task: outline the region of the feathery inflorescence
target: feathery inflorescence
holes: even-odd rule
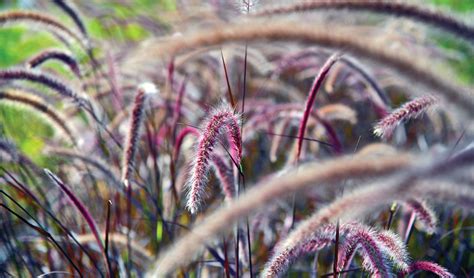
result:
[[[47,30],[52,30],[53,34],[56,35],[58,34],[69,40],[74,40],[80,44],[80,45],[85,47],[86,45],[81,36],[77,34],[59,21],[55,18],[43,13],[28,11],[23,11],[20,10],[16,11],[11,11],[0,14],[0,25],[18,22],[23,22],[35,24],[46,27]]]
[[[474,159],[474,150],[469,150],[454,156],[448,161],[431,164],[421,171],[417,168],[427,163],[426,158],[417,160],[412,158],[400,156],[376,159],[360,158],[355,157],[335,159],[322,164],[318,163],[304,170],[292,171],[284,175],[265,181],[249,190],[234,203],[211,214],[190,233],[175,243],[173,247],[159,257],[156,263],[149,273],[152,276],[168,274],[179,266],[188,262],[202,247],[202,242],[207,242],[219,233],[228,229],[230,224],[246,216],[257,208],[268,205],[271,201],[315,184],[322,185],[331,185],[335,182],[342,181],[348,176],[355,178],[374,176],[383,176],[404,169],[404,173],[400,178],[391,177],[390,182],[378,183],[362,187],[349,194],[339,198],[319,211],[296,228],[285,240],[275,252],[275,256],[279,255],[281,251],[290,248],[295,244],[308,237],[317,229],[342,217],[352,219],[363,216],[382,205],[387,205],[396,200],[412,198],[415,193],[422,195],[429,195],[438,200],[458,200],[463,197],[446,193],[453,191],[438,186],[424,187],[422,191],[417,191],[416,186],[410,187],[421,179],[445,174],[454,168],[459,170],[468,166],[472,166]],[[464,196],[462,204],[472,208],[469,202],[474,196]],[[406,171],[408,169],[418,169],[414,170]]]
[[[6,80],[10,81],[17,80],[25,80],[43,85],[48,87],[54,90],[60,94],[60,95],[71,99],[80,106],[85,107],[89,107],[90,103],[86,95],[82,95],[77,92],[68,85],[62,81],[51,75],[37,70],[32,69],[14,68],[15,69],[1,70],[0,73],[0,80]]]
[[[390,258],[401,270],[407,270],[409,261],[405,245],[397,235],[393,233],[385,231],[377,231],[357,222],[343,223],[339,228],[340,240],[338,267],[338,271],[342,271],[355,253],[359,253],[362,257],[364,262],[363,266],[367,271],[371,272],[373,276],[380,277],[387,277],[390,272],[390,266],[386,258]],[[316,252],[330,244],[335,242],[336,236],[336,226],[332,224],[327,224],[316,231],[308,238],[302,240],[296,245],[289,249],[286,249],[272,259],[266,266],[262,273],[262,277],[279,277],[283,275],[289,267],[295,260],[308,253]]]
[[[88,38],[87,30],[83,21],[81,18],[77,9],[73,4],[72,1],[62,0],[53,0],[54,5],[55,4],[62,9],[65,13],[69,15],[69,17],[73,20],[77,27],[83,35],[84,37]]]
[[[425,8],[421,6],[400,2],[394,2],[382,0],[339,0],[335,1],[323,0],[315,0],[311,1],[304,1],[300,3],[290,4],[283,6],[260,10],[254,14],[255,16],[281,14],[285,14],[295,12],[301,12],[314,10],[335,9],[354,11],[367,11],[389,15],[406,17],[432,25],[450,32],[468,40],[474,40],[474,27],[467,25],[459,20],[440,11]]]
[[[339,269],[340,271],[346,266],[350,259],[357,250],[360,253],[363,259],[363,267],[374,277],[389,277],[390,270],[386,260],[386,255],[382,252],[381,243],[377,241],[376,233],[372,229],[365,227],[355,227],[353,230],[349,231],[347,236],[341,246],[339,255],[341,259],[338,263]]]
[[[409,119],[417,117],[423,113],[438,101],[435,97],[428,95],[417,98],[404,104],[388,115],[377,123],[374,128],[374,134],[385,139],[389,138],[393,133],[396,127],[401,123]]]
[[[35,56],[28,60],[27,65],[32,68],[35,68],[48,61],[49,60],[57,60],[62,62],[81,80],[82,76],[80,69],[79,64],[76,60],[71,54],[70,52],[58,49],[48,49],[41,52]]]
[[[105,252],[104,246],[104,242],[103,242],[99,233],[98,227],[96,222],[85,205],[63,181],[49,170],[44,168],[46,174],[66,195],[71,201],[85,219],[95,238],[96,242],[101,250],[106,265],[107,265],[106,269],[110,276],[109,269],[110,271],[109,261]]]
[[[216,175],[220,182],[223,191],[225,195],[227,200],[231,200],[234,198],[235,190],[235,184],[233,168],[233,164],[229,164],[224,158],[217,154],[213,154],[211,157],[212,167],[214,168]],[[226,159],[229,160],[231,159]]]
[[[474,116],[474,102],[471,85],[459,79],[467,76],[464,67],[449,67],[467,54],[464,44],[474,42],[474,27],[454,14],[415,4],[382,0],[314,0],[280,4],[264,1],[211,1],[188,8],[178,5],[160,10],[160,20],[150,14],[160,3],[114,3],[112,10],[107,3],[85,4],[67,0],[53,0],[46,3],[28,3],[28,11],[0,11],[0,38],[7,39],[0,74],[0,102],[25,108],[0,110],[0,182],[6,183],[1,190],[0,226],[1,268],[5,274],[34,276],[74,271],[76,276],[131,276],[165,277],[187,272],[202,276],[241,277],[299,275],[317,277],[367,275],[374,277],[428,275],[446,277],[461,276],[467,272],[464,261],[443,260],[454,255],[464,258],[470,243],[463,240],[474,206],[473,174],[474,148],[464,148],[473,138],[471,120]],[[410,128],[388,141],[399,124],[424,113],[440,102],[439,113],[429,114],[430,128]],[[50,135],[51,128],[29,127],[33,123],[21,115],[45,116],[45,120],[75,144],[63,144]],[[167,88],[154,102],[148,96],[159,91],[150,83],[139,84],[144,79]],[[40,237],[32,238],[26,225],[40,233]],[[425,246],[430,261],[420,261]],[[440,240],[456,242],[439,248]],[[411,236],[414,226],[424,232]],[[356,16],[355,21],[343,17],[347,14]],[[43,168],[54,169],[62,178]],[[376,136],[370,135],[376,121]],[[428,235],[439,231],[441,238]],[[372,17],[357,16],[359,11]],[[433,96],[418,96],[429,91]],[[56,245],[45,249],[51,240]],[[184,185],[186,193],[178,195]]]
[[[456,277],[443,267],[433,262],[425,261],[417,261],[413,263],[412,263],[407,271],[401,273],[401,275],[406,275],[415,272],[420,271],[424,271],[433,273],[442,278],[452,278]]]
[[[187,184],[188,192],[187,208],[192,213],[196,213],[200,208],[204,200],[207,177],[211,159],[214,149],[220,138],[226,138],[230,145],[230,154],[233,161],[236,165],[240,164],[242,148],[241,143],[240,118],[229,105],[224,104],[211,111],[209,116],[203,123],[197,146],[195,157],[192,166],[190,177]]]
[[[130,182],[133,174],[135,162],[135,158],[138,148],[142,126],[144,121],[145,109],[145,103],[147,96],[159,93],[154,84],[150,83],[142,83],[138,88],[135,97],[133,107],[131,112],[131,116],[129,128],[125,141],[123,154],[121,180],[127,186],[131,186]]]
[[[351,30],[347,30],[335,28],[329,33],[326,28],[319,28],[313,25],[297,24],[286,21],[275,21],[270,24],[261,24],[261,21],[249,21],[245,23],[233,24],[209,29],[204,32],[190,34],[186,36],[175,37],[164,44],[162,40],[144,45],[137,51],[148,55],[137,57],[130,61],[134,65],[146,64],[150,56],[156,58],[162,58],[166,55],[175,55],[201,47],[209,47],[234,42],[253,42],[269,40],[273,42],[287,41],[316,44],[322,47],[341,49],[348,53],[361,58],[365,58],[391,69],[401,76],[433,90],[443,96],[446,101],[457,105],[460,110],[470,117],[474,117],[474,100],[470,95],[469,90],[434,72],[428,67],[426,61],[414,59],[413,55],[409,55],[401,51],[388,51],[386,47],[375,41],[363,40]]]
[[[415,214],[417,222],[419,225],[420,229],[430,234],[434,233],[436,230],[438,222],[437,216],[430,206],[423,200],[415,199],[411,199],[404,202],[404,206],[410,210]]]

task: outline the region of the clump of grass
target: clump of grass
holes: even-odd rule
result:
[[[61,132],[81,143],[70,146],[49,137],[37,145],[24,136],[34,133],[34,127],[14,125],[18,110],[0,112],[0,183],[6,184],[1,192],[0,267],[7,275],[36,276],[61,272],[82,276],[174,276],[183,274],[235,277],[263,275],[344,276],[369,275],[379,277],[414,275],[423,270],[442,277],[461,276],[470,268],[443,258],[464,257],[468,243],[464,242],[474,201],[471,170],[474,159],[473,148],[463,148],[473,139],[469,120],[474,117],[474,105],[470,85],[458,83],[442,63],[463,56],[439,48],[423,24],[432,25],[450,33],[452,40],[472,40],[472,27],[452,15],[416,5],[383,1],[315,1],[290,3],[273,9],[266,0],[252,8],[253,1],[240,1],[244,13],[235,13],[235,5],[214,0],[202,10],[198,3],[190,9],[175,5],[161,7],[158,21],[148,13],[157,7],[152,1],[142,1],[143,8],[124,2],[110,5],[55,0],[48,3],[33,3],[31,11],[0,12],[0,27],[19,23],[21,27],[0,31],[0,37],[8,36],[5,50],[5,61],[13,54],[23,63],[0,70],[0,100],[25,106],[44,116]],[[26,57],[20,51],[33,48],[27,39],[32,30],[48,31],[70,50],[34,48],[36,56]],[[444,104],[429,118],[433,129],[419,129],[420,121],[412,121],[407,132],[399,132],[394,140],[387,140],[397,125],[432,107],[431,100]],[[378,16],[375,21],[360,17],[350,25],[336,9],[351,15],[359,11],[401,17],[394,21]],[[391,118],[382,137],[371,136],[374,122]],[[414,98],[427,89],[432,93],[394,109],[391,104]],[[27,157],[34,153],[47,154],[40,167]],[[52,4],[59,8],[68,24],[49,14]],[[41,66],[48,61],[59,62],[68,72]],[[158,90],[150,83],[141,84],[141,80],[150,80],[163,90],[153,101],[148,97]],[[317,18],[304,14],[290,16],[294,11],[320,11]],[[17,149],[8,137],[21,138]],[[223,194],[205,194],[220,186]],[[61,174],[62,179],[48,171],[44,176],[43,167]],[[32,240],[29,227],[40,233]],[[182,199],[178,194],[184,185],[187,192]],[[54,93],[38,99],[46,89]],[[76,105],[63,105],[68,99]],[[431,262],[419,260],[428,255]],[[311,267],[307,255],[313,255]],[[194,140],[195,148],[187,147]]]
[[[408,257],[406,248],[398,236],[392,233],[384,231],[376,231],[366,226],[359,223],[348,223],[340,226],[339,231],[340,236],[339,241],[335,244],[341,244],[337,266],[338,272],[343,270],[357,251],[362,257],[364,262],[363,266],[374,276],[379,277],[387,277],[390,272],[387,258],[392,259],[401,270],[408,270]],[[291,249],[287,249],[278,256],[273,258],[267,265],[263,272],[263,277],[282,277],[292,262],[306,254],[316,252],[336,241],[336,225],[328,224],[314,232],[312,236],[301,241],[298,245]]]
[[[409,80],[423,85],[444,96],[444,100],[453,103],[470,117],[474,116],[474,101],[470,96],[469,90],[434,72],[424,63],[405,53],[388,51],[376,41],[370,42],[361,39],[349,30],[335,28],[329,33],[314,26],[305,26],[305,24],[296,24],[285,21],[275,21],[270,25],[262,25],[259,21],[253,22],[249,21],[245,24],[221,26],[201,33],[176,37],[163,44],[151,43],[140,48],[139,53],[147,53],[147,56],[137,56],[131,62],[135,65],[140,64],[150,56],[161,59],[166,54],[175,55],[201,47],[209,47],[234,42],[247,42],[267,40],[278,42],[285,41],[311,43],[330,48],[343,49],[354,56],[368,59],[380,65],[384,65]]]
[[[430,234],[434,233],[437,227],[438,221],[437,217],[435,213],[428,205],[425,201],[416,199],[412,199],[405,202],[405,205],[409,210],[413,212],[419,224],[420,229]]]

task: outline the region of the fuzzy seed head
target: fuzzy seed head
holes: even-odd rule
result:
[[[410,267],[408,271],[408,273],[404,273],[404,274],[408,274],[417,271],[425,271],[430,272],[437,275],[442,278],[454,278],[455,276],[448,271],[443,267],[433,262],[425,261],[417,261],[410,265]]]
[[[374,130],[374,134],[379,137],[386,139],[390,137],[393,133],[396,127],[401,123],[409,119],[418,117],[420,115],[425,112],[433,105],[438,102],[437,98],[429,95],[425,95],[406,103],[399,108],[395,110],[380,121],[375,125]]]
[[[405,202],[405,206],[410,210],[414,212],[416,216],[417,222],[417,227],[421,230],[426,232],[429,234],[435,233],[438,221],[437,217],[435,213],[429,205],[423,200],[412,199]]]
[[[241,154],[242,150],[241,143],[240,120],[238,116],[229,105],[223,105],[213,110],[208,118],[203,123],[202,131],[199,137],[196,154],[192,166],[191,175],[187,184],[188,194],[187,208],[193,214],[197,212],[202,205],[205,193],[205,187],[207,183],[207,177],[210,165],[211,156],[218,141],[221,135],[225,135],[229,142],[231,157],[236,164],[240,164]]]
[[[340,270],[344,268],[356,250],[363,257],[363,268],[372,273],[373,277],[389,277],[389,272],[387,263],[385,257],[387,256],[382,252],[381,244],[376,237],[377,233],[373,230],[367,227],[359,225],[360,226],[354,226],[353,230],[349,232],[342,245],[340,251],[341,259],[338,263]],[[361,247],[358,250],[357,247]]]
[[[382,250],[394,264],[399,270],[405,271],[409,268],[409,264],[410,260],[406,246],[398,235],[390,231],[388,230],[377,233],[376,238],[381,244],[381,248]]]
[[[144,120],[145,111],[145,103],[147,95],[157,93],[157,89],[153,84],[149,83],[143,83],[138,86],[137,93],[135,97],[134,104],[131,113],[131,118],[129,130],[126,138],[124,151],[122,163],[122,180],[126,188],[131,185],[129,183],[132,176],[133,171],[135,162],[135,158],[138,148],[142,125]]]

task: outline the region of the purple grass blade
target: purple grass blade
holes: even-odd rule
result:
[[[109,269],[110,269],[104,247],[104,245],[99,233],[96,222],[86,207],[82,202],[67,185],[63,182],[54,174],[48,169],[44,169],[44,171],[51,180],[57,185],[61,188],[61,189],[68,197],[81,214],[86,221],[95,238],[97,243],[101,250],[107,267],[107,271],[109,277],[110,276]]]

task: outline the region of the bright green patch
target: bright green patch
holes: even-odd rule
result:
[[[468,0],[432,0],[433,4],[440,5],[449,7],[459,12],[471,12],[474,8],[474,1]]]
[[[42,117],[31,111],[15,106],[7,105],[4,103],[0,103],[0,133],[3,136],[12,140],[23,153],[28,154],[28,157],[40,165],[45,165],[44,157],[42,155],[45,140],[50,139],[53,135],[53,129]]]
[[[163,233],[163,223],[160,219],[159,221],[158,219],[156,229],[156,234],[157,242],[161,242],[162,241]]]
[[[0,41],[2,42],[0,46],[0,67],[5,68],[19,63],[24,61],[36,53],[43,49],[57,45],[53,38],[42,32],[32,31],[28,31],[22,27],[10,27],[6,28],[0,28]]]

